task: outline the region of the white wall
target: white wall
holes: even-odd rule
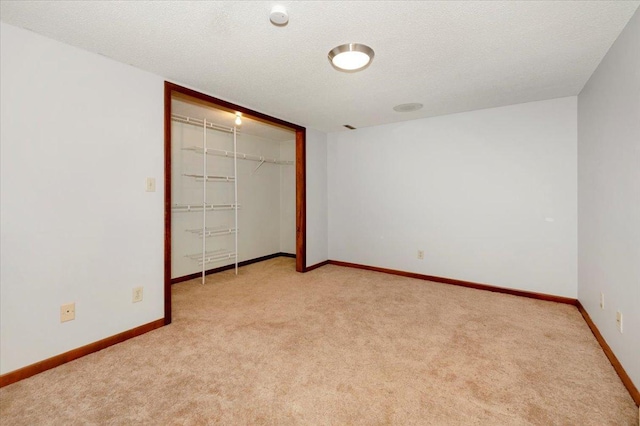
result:
[[[328,259],[328,253],[327,190],[327,134],[311,129],[307,129],[306,134],[306,223],[307,239],[306,243],[307,249],[306,266],[312,266]]]
[[[328,134],[328,189],[329,255],[330,259],[483,283],[503,287],[570,297],[577,297],[576,97],[565,98],[476,111]],[[425,260],[417,260],[418,249],[425,250]]]
[[[292,140],[280,142],[280,160],[285,161],[293,161],[293,165],[287,165],[279,166],[280,172],[280,252],[296,255],[296,183],[295,162],[296,158],[295,151],[295,139]]]
[[[640,11],[637,11],[578,96],[579,256],[579,299],[637,387],[640,387]],[[623,335],[616,328],[616,310],[623,312]],[[605,294],[605,310],[599,309],[600,292]]]
[[[0,372],[5,373],[163,317],[163,80],[159,77],[9,25],[0,23],[1,188],[0,327]],[[76,302],[76,321],[60,323],[60,304]],[[132,304],[132,288],[144,285],[144,302]],[[145,179],[148,175],[157,179],[157,193],[145,193]]]

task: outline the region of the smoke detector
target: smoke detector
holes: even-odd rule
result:
[[[271,22],[275,25],[279,26],[283,26],[287,24],[289,19],[288,13],[285,7],[281,5],[275,5],[271,10],[269,17]]]

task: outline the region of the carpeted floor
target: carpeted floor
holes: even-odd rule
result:
[[[293,259],[279,258],[241,268],[239,278],[228,272],[209,276],[206,287],[194,281],[173,285],[174,320],[173,324],[6,387],[0,390],[0,419],[3,425],[117,424],[184,425],[214,424],[331,425],[343,424],[498,425],[638,425],[637,408],[575,307],[330,265],[305,274],[295,273]]]

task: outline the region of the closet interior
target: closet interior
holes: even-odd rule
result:
[[[208,273],[233,267],[238,274],[238,264],[274,255],[296,256],[296,219],[295,132],[244,116],[239,113],[181,95],[171,98],[171,280],[177,282],[200,276],[203,284]]]

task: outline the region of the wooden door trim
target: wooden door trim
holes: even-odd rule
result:
[[[306,131],[304,128],[300,130],[296,130],[296,271],[301,272],[306,272],[306,179]]]

